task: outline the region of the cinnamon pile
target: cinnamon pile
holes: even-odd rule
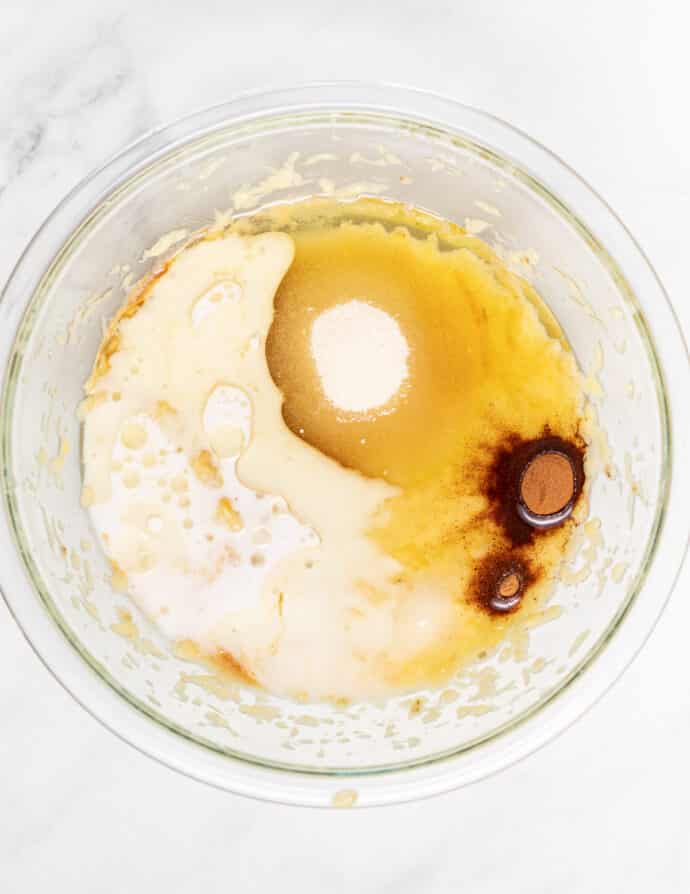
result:
[[[523,474],[520,484],[520,497],[527,510],[536,516],[548,516],[562,511],[573,499],[576,483],[575,473],[570,459],[562,453],[550,451],[539,454],[529,463]]]

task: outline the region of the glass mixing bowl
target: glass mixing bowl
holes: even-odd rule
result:
[[[174,769],[235,792],[297,804],[380,804],[421,797],[476,780],[513,762],[564,729],[611,685],[650,634],[672,588],[686,548],[690,464],[672,461],[680,432],[688,433],[688,369],[686,348],[663,289],[634,240],[607,206],[565,165],[526,136],[485,114],[436,96],[394,87],[357,84],[325,84],[247,96],[192,116],[143,138],[82,182],[51,215],[23,254],[3,294],[0,333],[4,374],[2,441],[4,512],[0,528],[2,586],[8,605],[40,658],[82,705],[120,737]],[[413,204],[476,231],[535,285],[557,318],[587,376],[591,412],[604,434],[593,447],[601,466],[590,487],[590,521],[582,528],[554,595],[520,647],[488,654],[441,690],[418,692],[380,704],[332,705],[299,704],[231,686],[201,667],[172,656],[158,633],[124,596],[111,590],[108,570],[80,501],[80,432],[75,412],[106,320],[118,306],[128,285],[161,262],[187,234],[212,222],[216,211],[248,214],[258,206],[321,194],[347,199],[370,194]]]

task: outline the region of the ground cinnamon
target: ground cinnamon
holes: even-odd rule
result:
[[[536,455],[524,471],[520,484],[520,497],[527,510],[536,516],[548,516],[562,511],[572,500],[575,492],[576,480],[572,463],[564,453],[550,451]]]
[[[520,589],[521,585],[521,581],[519,575],[514,572],[508,574],[500,580],[497,588],[497,592],[500,597],[505,599],[510,598],[516,595]]]

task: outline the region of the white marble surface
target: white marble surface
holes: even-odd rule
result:
[[[690,613],[690,570],[687,566],[669,608],[647,648],[612,693],[560,740],[498,777],[425,803],[371,811],[324,813],[265,805],[224,794],[178,776],[122,744],[83,712],[39,664],[0,603],[0,888],[1,892],[287,891],[515,892],[684,892],[690,889],[690,690],[685,664]],[[52,206],[92,167],[150,127],[248,88],[321,78],[380,78],[437,89],[504,117],[546,143],[583,174],[616,208],[648,251],[690,331],[686,223],[690,216],[688,15],[679,4],[638,2],[445,2],[253,2],[84,0],[56,3],[4,0],[0,22],[0,281],[4,281],[20,251]]]

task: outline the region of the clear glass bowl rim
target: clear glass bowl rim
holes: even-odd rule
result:
[[[49,265],[100,200],[158,157],[231,123],[323,110],[391,115],[403,125],[426,125],[469,138],[519,165],[558,202],[572,223],[585,222],[585,235],[594,233],[621,270],[643,312],[661,369],[670,428],[671,483],[653,562],[642,587],[628,607],[609,641],[597,650],[595,667],[588,664],[550,700],[505,731],[471,750],[412,767],[371,773],[314,774],[263,766],[217,754],[178,735],[138,712],[78,655],[35,594],[13,539],[6,503],[0,524],[0,545],[6,558],[0,581],[5,602],[32,648],[51,673],[85,709],[115,734],[144,753],[189,776],[233,792],[282,803],[327,806],[340,788],[356,789],[360,806],[392,803],[430,796],[477,780],[506,767],[542,746],[570,725],[608,690],[637,654],[657,623],[679,574],[688,545],[688,513],[681,496],[690,494],[690,465],[672,462],[680,433],[689,434],[690,410],[683,398],[690,388],[687,347],[673,308],[653,268],[627,229],[605,202],[565,163],[524,133],[489,114],[432,93],[394,85],[357,82],[324,82],[269,91],[254,91],[193,114],[146,134],[81,181],[54,209],[23,252],[0,297],[0,319],[4,323],[0,337],[0,363],[6,374],[17,324]]]

